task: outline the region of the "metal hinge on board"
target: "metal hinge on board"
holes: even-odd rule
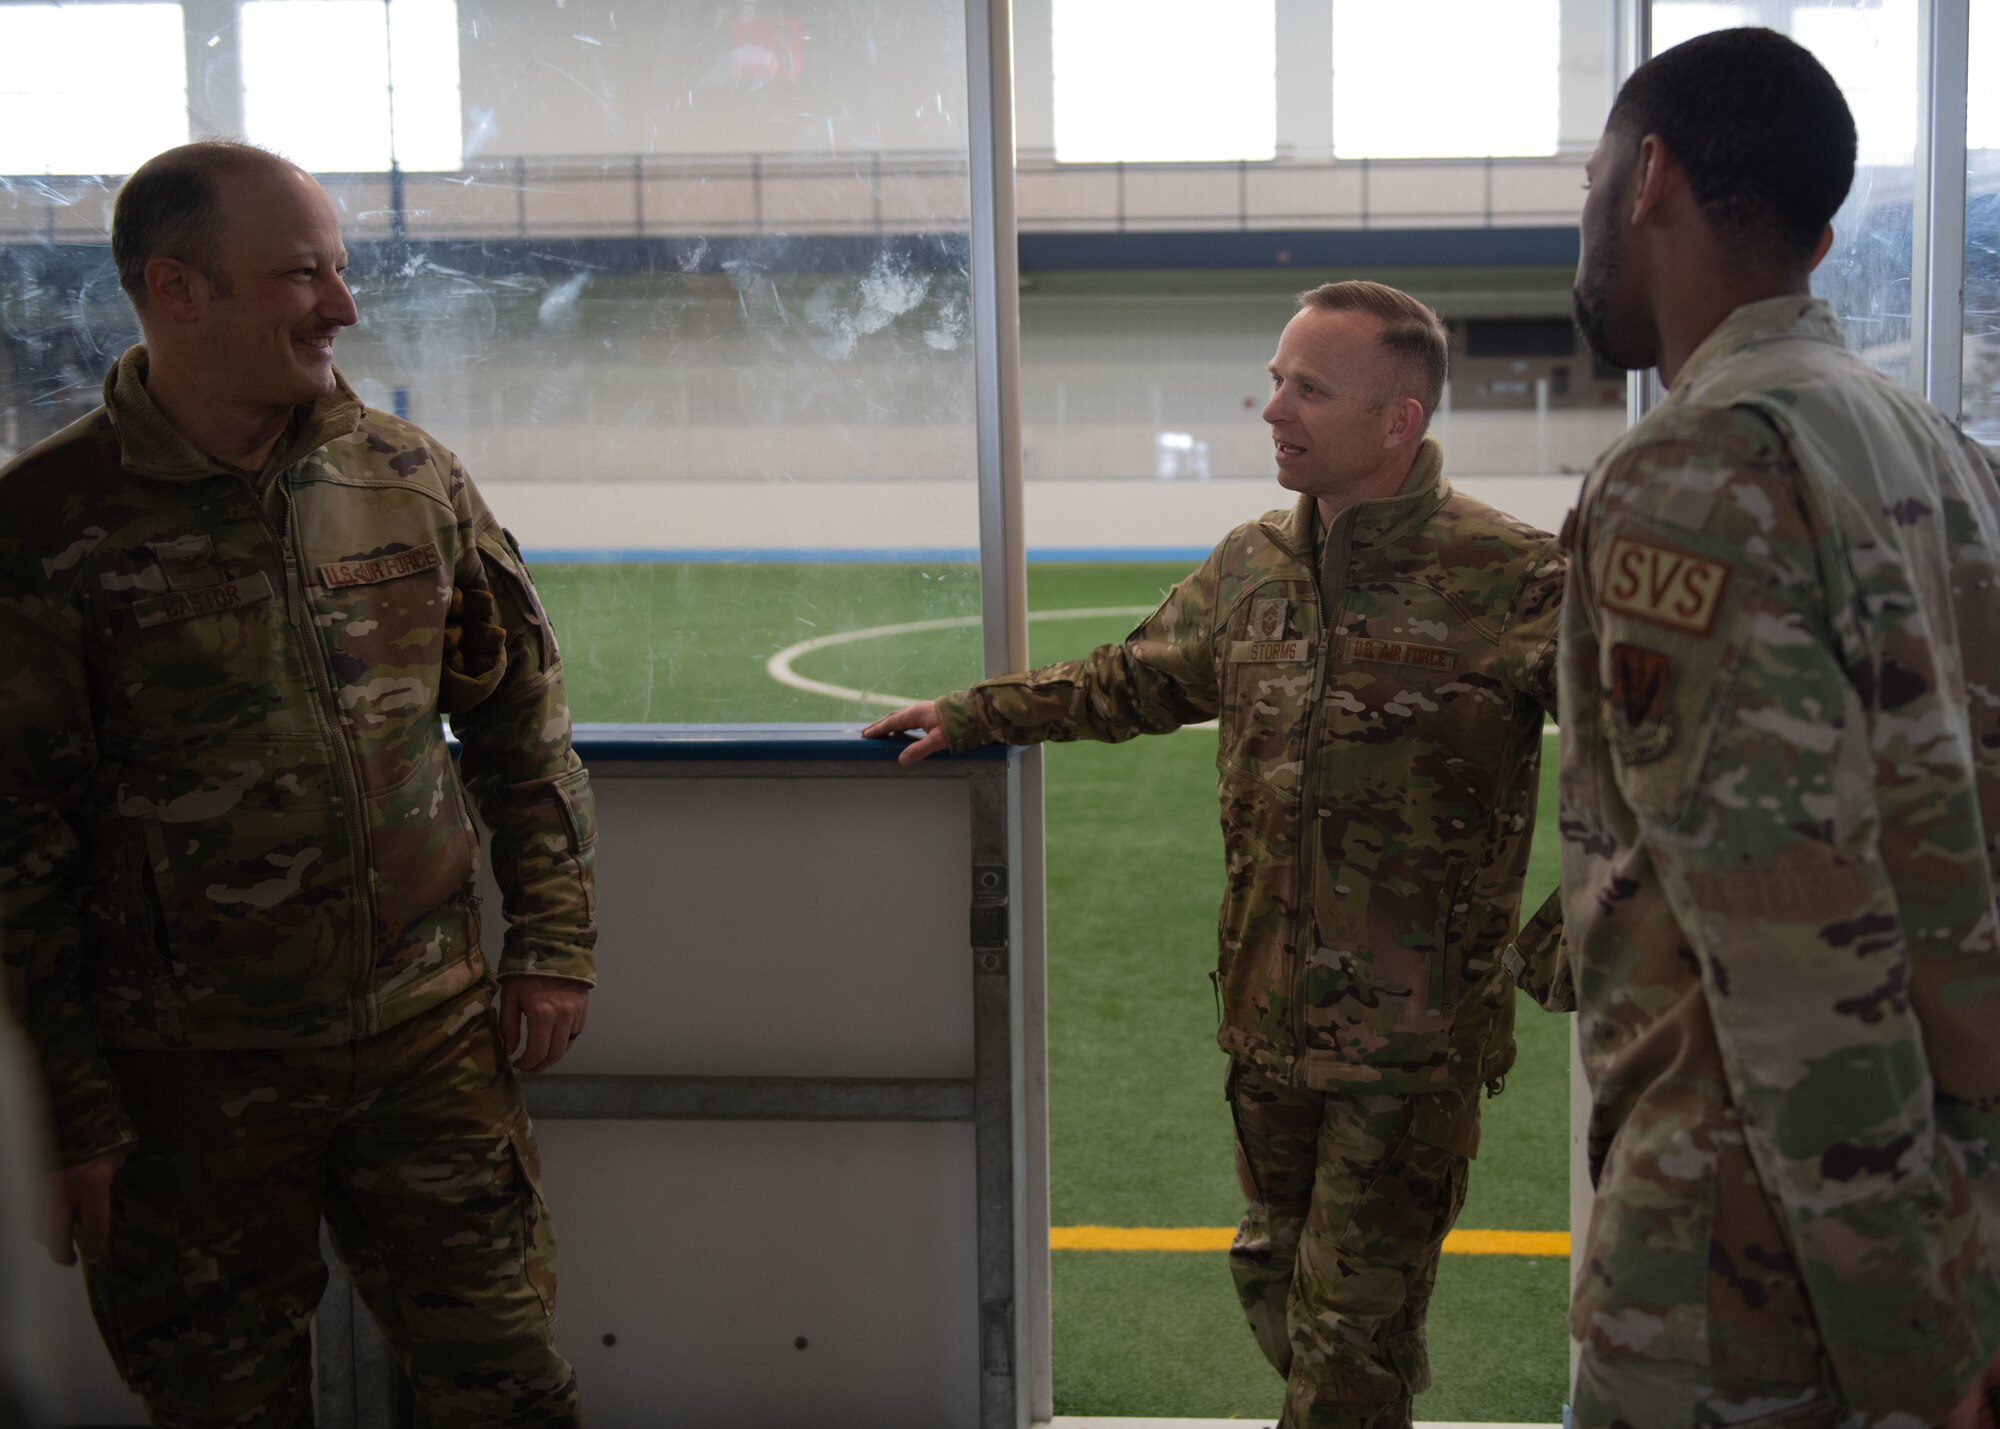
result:
[[[1004,974],[1008,972],[1009,936],[1009,917],[1008,870],[1004,864],[975,863],[973,870],[973,889],[970,920],[971,938],[976,974]]]

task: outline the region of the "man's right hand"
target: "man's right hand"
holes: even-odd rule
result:
[[[879,719],[862,730],[862,735],[873,738],[884,738],[909,731],[921,731],[920,737],[913,740],[899,753],[898,762],[903,765],[913,765],[947,748],[948,744],[941,727],[935,701],[920,701]]]
[[[113,1178],[127,1154],[125,1147],[49,1174],[46,1178],[46,1222],[45,1245],[53,1261],[66,1267],[76,1264],[76,1250],[80,1249],[85,1260],[97,1265],[107,1258],[109,1251],[110,1194]]]

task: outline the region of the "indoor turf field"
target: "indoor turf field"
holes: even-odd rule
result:
[[[1053,1253],[1055,1402],[1058,1414],[1275,1418],[1280,1387],[1239,1319],[1221,1245],[1239,1213],[1209,980],[1221,870],[1210,731],[1190,731],[1117,745],[1051,746],[1046,771],[1052,1215],[1057,1247],[1106,1239],[1089,1227],[1204,1228],[1193,1250],[1058,1249]],[[788,669],[798,681],[921,698],[978,676],[978,575],[970,564],[574,563],[536,561],[535,576],[562,638],[574,714],[580,722],[865,721],[885,707],[778,682],[770,658],[807,641],[842,639],[794,654]],[[1447,1255],[1430,1317],[1434,1387],[1416,1403],[1420,1420],[1556,1422],[1565,1395],[1567,1255],[1547,1252]],[[1461,1230],[1560,1232],[1567,1230],[1567,1027],[1523,998],[1518,1021],[1520,1059],[1502,1097],[1490,1103]],[[1042,563],[1029,567],[1032,655],[1037,662],[1072,657],[1122,635],[1192,563],[1180,565]],[[1531,908],[1554,882],[1552,759],[1543,772],[1542,810],[1527,898]]]

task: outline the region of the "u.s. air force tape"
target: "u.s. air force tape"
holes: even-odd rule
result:
[[[434,541],[400,551],[349,560],[324,563],[319,568],[322,585],[330,589],[377,583],[433,569],[442,564],[442,557]]]

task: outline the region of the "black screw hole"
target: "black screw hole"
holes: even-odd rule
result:
[[[796,1349],[800,1350],[804,1350],[808,1348],[808,1341],[806,1337],[800,1336],[795,1339],[794,1344]]]
[[[605,1333],[602,1337],[602,1344],[607,1347],[615,1346],[617,1342],[617,1336],[613,1333]]]

